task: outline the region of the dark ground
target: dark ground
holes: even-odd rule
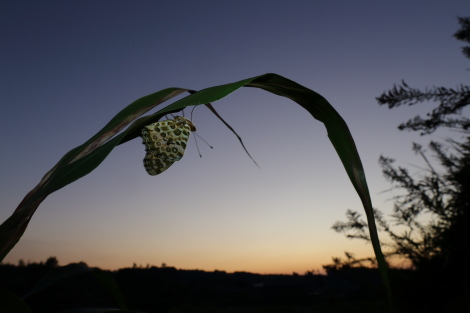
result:
[[[233,313],[284,312],[297,313],[385,312],[389,312],[389,308],[378,272],[372,269],[356,268],[330,272],[327,276],[308,273],[304,275],[265,275],[242,272],[228,273],[221,271],[208,272],[197,270],[178,270],[172,267],[138,267],[121,269],[116,271],[104,271],[89,268],[83,263],[68,266],[82,268],[81,273],[63,279],[26,298],[25,301],[35,313],[58,312],[65,309],[85,307],[119,307],[119,298],[113,297],[112,290],[106,277],[117,282],[128,309],[149,313],[168,313],[199,312],[215,313],[224,312]],[[419,292],[416,282],[416,273],[409,270],[391,270],[394,295],[395,312],[467,312],[469,294],[458,295],[450,301],[431,295],[423,290]],[[68,268],[46,263],[19,266],[0,265],[0,287],[22,296],[32,289],[48,273]]]

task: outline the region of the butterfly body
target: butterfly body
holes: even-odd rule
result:
[[[142,136],[146,149],[146,155],[144,159],[144,167],[149,175],[157,175],[168,169],[175,161],[179,161],[183,157],[191,131],[197,131],[193,123],[184,117],[177,116],[173,119],[158,122],[145,126],[142,130]]]

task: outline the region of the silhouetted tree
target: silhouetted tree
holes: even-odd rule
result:
[[[54,268],[58,267],[59,262],[58,261],[56,257],[50,257],[46,260],[45,265],[45,267],[50,268]]]
[[[459,18],[459,22],[461,25],[461,29],[458,30],[454,35],[454,37],[458,39],[467,43],[470,43],[470,18],[466,17],[468,18]],[[461,48],[464,55],[468,58],[470,58],[470,46],[466,46]]]
[[[438,172],[427,158],[421,146],[415,144],[414,149],[424,160],[426,164],[425,174],[417,179],[413,177],[406,168],[393,166],[394,160],[390,158],[380,157],[380,162],[384,175],[396,188],[406,192],[395,197],[394,207],[390,222],[385,219],[383,214],[380,210],[375,211],[378,225],[380,230],[387,235],[390,240],[382,242],[385,248],[384,254],[389,257],[398,255],[409,260],[415,268],[427,268],[433,264],[438,265],[442,268],[448,267],[455,260],[459,263],[465,259],[462,253],[469,244],[470,224],[468,214],[470,210],[470,137],[465,143],[452,142],[455,150],[454,154],[449,154],[444,151],[444,146],[436,142],[431,142],[430,148],[434,153],[445,173]],[[348,238],[370,241],[367,229],[367,224],[358,212],[348,210],[346,214],[347,222],[337,222],[332,226],[335,231],[345,233]],[[362,265],[364,261],[372,261],[372,259],[356,260],[351,253],[347,253],[345,262],[338,258],[334,259],[334,267]]]
[[[410,261],[413,267],[418,270],[412,285],[413,295],[417,295],[417,288],[421,294],[421,299],[433,299],[429,304],[427,310],[432,311],[442,309],[441,304],[456,296],[462,298],[463,292],[468,292],[470,280],[470,268],[468,264],[470,249],[470,135],[461,142],[449,139],[445,145],[431,140],[429,148],[441,167],[440,171],[429,161],[423,148],[417,144],[413,144],[413,149],[424,161],[425,167],[419,176],[412,175],[405,167],[394,167],[394,159],[382,156],[379,160],[385,178],[391,182],[394,190],[399,190],[399,195],[394,197],[394,208],[390,219],[386,219],[381,211],[375,210],[378,227],[382,234],[386,234],[387,240],[383,240],[384,254],[388,260],[393,256],[399,256]],[[462,109],[470,103],[470,86],[462,85],[455,89],[436,87],[422,91],[410,87],[402,80],[402,85],[394,87],[377,98],[380,105],[388,104],[389,108],[426,101],[440,101],[439,106],[428,113],[426,120],[418,116],[400,125],[398,129],[418,130],[425,134],[430,134],[440,127],[446,127],[460,130],[465,134],[469,133],[470,119],[462,115]],[[357,211],[348,210],[346,214],[347,221],[338,221],[332,226],[335,231],[345,233],[348,238],[370,241],[366,222]],[[333,258],[333,264],[323,266],[328,271],[346,269],[374,262],[373,258],[356,259],[352,253],[346,252],[346,259]],[[458,18],[462,28],[453,35],[458,39],[470,43],[470,18]],[[463,54],[470,59],[470,47],[463,47]]]
[[[423,101],[431,101],[440,102],[439,106],[435,108],[424,118],[417,116],[398,126],[399,130],[405,130],[422,131],[422,134],[430,134],[440,126],[461,129],[468,131],[470,127],[470,119],[460,115],[462,109],[470,104],[470,86],[466,85],[460,85],[455,88],[439,87],[427,88],[423,90],[416,89],[411,87],[403,81],[400,86],[395,85],[392,89],[378,97],[377,100],[380,105],[388,105],[389,108],[394,108],[403,105],[408,105],[410,106]],[[465,42],[470,43],[470,18],[459,18],[459,22],[462,26],[453,36],[458,39]],[[463,54],[470,59],[470,46],[466,46],[462,48]]]
[[[415,179],[406,168],[393,166],[394,159],[382,156],[379,160],[384,176],[398,189],[406,192],[400,196],[395,197],[394,210],[392,220],[393,226],[400,226],[400,231],[393,227],[384,217],[382,212],[376,210],[376,218],[381,230],[389,236],[391,241],[385,244],[387,248],[386,256],[398,255],[407,258],[417,269],[441,258],[441,262],[449,262],[450,255],[460,254],[452,246],[457,239],[463,245],[461,238],[466,238],[463,229],[470,227],[470,223],[466,222],[470,194],[469,185],[470,142],[468,138],[462,143],[450,140],[447,148],[453,149],[454,153],[446,153],[446,147],[432,140],[429,147],[443,168],[443,172],[438,172],[429,161],[420,145],[414,144],[413,150],[422,157],[426,165],[425,174]],[[439,127],[456,127],[465,131],[470,125],[470,120],[461,114],[461,109],[470,103],[470,86],[462,86],[458,91],[439,87],[424,92],[411,89],[405,83],[402,87],[393,89],[377,98],[379,104],[389,104],[390,108],[405,104],[413,104],[426,100],[441,100],[440,106],[432,111],[428,120],[424,120],[419,117],[400,125],[399,129],[423,130],[427,135]],[[346,233],[347,237],[369,241],[366,223],[358,212],[347,210],[347,222],[338,222],[333,225],[334,231]],[[462,28],[453,35],[458,39],[470,43],[470,18],[458,18]],[[362,265],[364,260],[356,260],[352,254],[346,254],[346,261],[337,258],[334,267],[338,267],[341,263]],[[470,58],[470,47],[463,47],[463,53]],[[449,114],[459,115],[457,118],[448,118]],[[424,216],[429,219],[423,221]]]

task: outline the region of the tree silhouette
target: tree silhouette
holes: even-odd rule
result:
[[[462,129],[468,131],[470,127],[470,119],[461,116],[462,109],[470,104],[470,86],[466,85],[460,85],[455,88],[439,87],[426,88],[425,90],[421,90],[411,87],[402,80],[401,85],[396,85],[390,90],[376,98],[380,105],[388,105],[389,108],[394,108],[403,105],[407,105],[411,106],[420,102],[429,101],[441,102],[440,104],[429,113],[425,119],[418,115],[397,127],[401,130],[405,130],[422,131],[422,134],[429,134],[435,131],[439,127],[444,127]],[[470,18],[459,18],[459,22],[462,26],[453,36],[458,39],[465,42],[470,43]],[[462,48],[463,54],[470,59],[470,46],[466,46]]]
[[[379,230],[388,238],[383,243],[385,257],[389,260],[394,256],[398,256],[409,261],[416,271],[413,282],[405,285],[408,297],[421,298],[422,302],[427,302],[427,311],[432,312],[449,307],[449,303],[458,301],[464,297],[465,292],[469,293],[470,271],[468,264],[470,249],[470,135],[470,119],[462,114],[462,109],[470,103],[470,86],[461,85],[455,89],[443,87],[434,87],[423,91],[411,88],[403,80],[401,85],[394,87],[377,98],[378,103],[393,108],[403,105],[412,105],[425,101],[437,101],[441,103],[424,118],[418,116],[402,124],[397,128],[423,132],[421,134],[430,134],[440,127],[456,129],[462,132],[466,138],[460,142],[450,139],[444,144],[433,141],[429,144],[429,149],[438,162],[440,170],[432,164],[422,146],[414,143],[413,150],[424,160],[425,166],[419,176],[410,174],[408,169],[394,165],[395,159],[381,156],[379,160],[385,178],[391,182],[394,190],[399,192],[394,198],[393,214],[387,219],[381,211],[374,209]],[[332,228],[336,231],[344,234],[349,238],[370,241],[367,230],[368,225],[358,212],[349,209],[346,214],[347,220],[336,222]],[[352,253],[346,251],[346,259],[333,258],[333,264],[323,266],[328,271],[346,269],[372,263],[374,258],[356,259]],[[462,28],[453,35],[458,39],[470,43],[470,18],[458,18]],[[462,49],[464,55],[470,59],[470,46]]]
[[[400,256],[409,260],[415,268],[421,269],[428,268],[431,264],[444,268],[455,262],[462,265],[466,258],[462,253],[468,246],[470,233],[467,229],[470,225],[468,214],[470,209],[470,137],[465,143],[452,142],[455,152],[451,154],[446,153],[443,145],[436,142],[431,142],[430,147],[443,169],[444,173],[437,171],[426,156],[421,146],[415,144],[414,149],[426,162],[425,174],[417,179],[413,177],[405,167],[394,167],[394,159],[381,156],[379,161],[382,167],[384,175],[396,188],[405,191],[394,198],[395,202],[391,222],[387,221],[381,211],[376,210],[376,217],[380,230],[387,235],[390,240],[383,243],[386,248],[385,257]],[[348,210],[346,214],[347,222],[337,222],[333,225],[333,229],[338,232],[345,233],[348,238],[369,241],[366,221],[361,218],[361,214],[355,211]],[[370,262],[369,258],[365,260],[356,260],[351,253],[346,253],[347,260],[343,261],[343,265],[363,264],[366,260]],[[335,269],[341,263],[341,259],[334,259]]]
[[[50,257],[46,260],[45,265],[45,267],[52,269],[58,267],[59,263],[57,258],[55,257]]]

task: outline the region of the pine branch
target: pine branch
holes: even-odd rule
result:
[[[440,104],[429,113],[425,119],[420,116],[416,116],[405,123],[400,124],[398,128],[401,130],[405,129],[414,131],[419,130],[424,134],[430,134],[438,128],[442,126],[450,128],[456,128],[466,130],[470,130],[470,119],[460,116],[457,118],[452,115],[460,115],[463,108],[470,104],[470,86],[461,85],[454,89],[452,88],[440,87],[426,88],[424,91],[411,87],[403,81],[400,85],[395,85],[392,89],[376,98],[380,105],[387,105],[390,109],[404,105],[411,106],[418,103],[428,101],[440,102]]]

